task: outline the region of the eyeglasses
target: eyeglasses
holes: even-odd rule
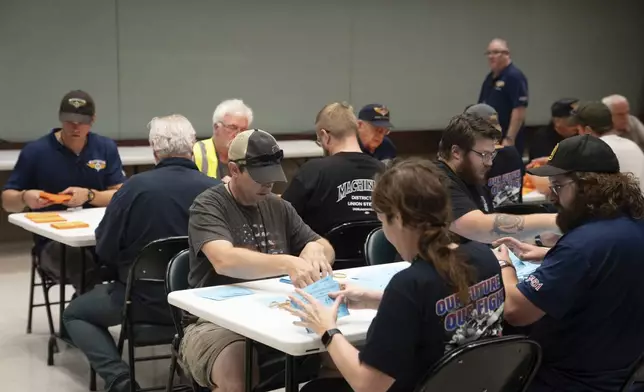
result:
[[[476,154],[481,157],[483,161],[488,162],[492,162],[497,155],[498,151],[496,150],[492,152],[479,152],[473,149],[469,150],[473,152]]]
[[[241,127],[239,127],[233,124],[228,124],[221,122],[218,123],[222,125],[221,126],[235,132],[241,132],[245,131],[245,129]]]
[[[570,184],[574,183],[574,181],[568,181],[568,182],[560,184],[551,184],[549,187],[553,194],[559,197],[559,192],[566,186]]]
[[[484,54],[485,56],[489,56],[491,55],[496,56],[502,54],[509,54],[509,51],[505,50],[487,50],[489,51],[485,51]]]

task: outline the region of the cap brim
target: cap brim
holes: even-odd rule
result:
[[[379,120],[375,121],[367,121],[371,124],[377,127],[390,128],[394,128],[393,123],[392,125],[389,121],[383,120]]]
[[[74,113],[66,113],[62,112],[64,113],[59,113],[59,120],[62,122],[70,122],[87,124],[91,124],[93,120],[92,116]]]
[[[570,170],[561,169],[550,165],[545,165],[535,168],[527,169],[527,173],[540,177],[547,177],[570,173]]]
[[[287,180],[283,170],[280,164],[273,164],[275,165],[261,166],[247,166],[248,173],[254,181],[258,183],[263,184],[278,182],[286,182]]]

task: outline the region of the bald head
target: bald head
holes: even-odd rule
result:
[[[628,128],[630,113],[630,108],[629,103],[626,97],[617,94],[613,94],[602,99],[602,103],[604,103],[610,110],[612,114],[613,122],[614,129],[621,133],[627,132]]]
[[[486,54],[491,71],[495,74],[497,74],[511,63],[509,47],[506,40],[499,38],[494,38],[489,44],[485,53]]]

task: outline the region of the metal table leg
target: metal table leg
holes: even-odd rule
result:
[[[287,354],[285,360],[285,392],[297,392],[299,388],[297,381],[296,374],[296,369],[295,358],[292,356]]]
[[[245,392],[252,392],[253,388],[253,357],[254,353],[253,344],[253,340],[247,337],[245,340]]]

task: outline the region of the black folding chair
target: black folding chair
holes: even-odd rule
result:
[[[335,258],[334,269],[341,269],[365,266],[367,265],[364,253],[364,245],[369,234],[375,229],[381,227],[381,223],[376,220],[362,221],[348,222],[337,226],[332,229],[324,236],[331,244],[335,251]]]
[[[635,382],[638,382],[638,385],[644,381],[644,354],[632,365],[630,376],[629,377],[620,390],[620,392],[629,392],[633,386]]]
[[[39,266],[39,256],[37,248],[32,246],[31,253],[31,269],[29,294],[28,315],[26,333],[28,334],[32,333],[33,312],[34,308],[39,307],[45,307],[50,335],[51,337],[55,333],[51,308],[52,305],[59,305],[59,301],[53,302],[50,301],[49,294],[50,289],[56,285],[56,281],[47,275]],[[40,303],[34,303],[34,291],[37,286],[42,287],[43,293],[43,298],[44,302]],[[36,283],[36,275],[38,275],[40,281]]]
[[[171,345],[175,334],[175,327],[171,324],[158,324],[137,322],[133,317],[131,296],[138,283],[150,286],[158,285],[162,290],[164,283],[168,264],[175,255],[189,246],[187,235],[156,240],[151,242],[140,251],[130,270],[127,281],[121,328],[118,344],[118,352],[122,353],[125,340],[128,340],[128,359],[130,371],[131,392],[136,392],[135,362],[165,359],[170,359],[172,355],[159,355],[143,357],[135,357],[135,348],[162,345]],[[164,386],[137,389],[141,391],[165,390]],[[95,374],[92,368],[92,383],[95,379]],[[95,390],[95,385],[90,385],[90,390]]]
[[[415,392],[452,391],[521,392],[525,391],[536,373],[541,362],[541,348],[537,343],[522,336],[506,336],[498,338],[487,339],[476,341],[458,348],[448,353],[436,364],[431,368],[416,388]]]
[[[397,251],[393,245],[388,241],[382,229],[378,228],[370,232],[367,237],[364,246],[364,253],[366,260],[369,265],[377,265],[395,262],[397,255]]]

